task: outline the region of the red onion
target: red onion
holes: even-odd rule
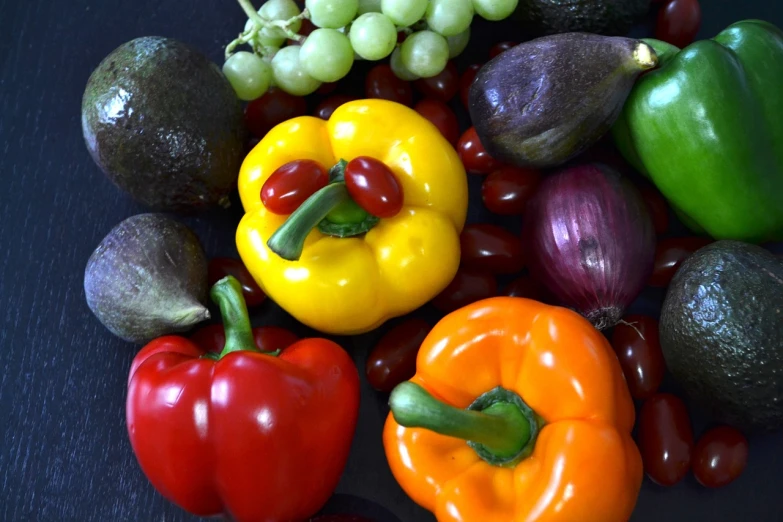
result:
[[[637,190],[628,180],[604,165],[594,164],[568,168],[543,179],[536,194],[529,203],[524,218],[523,235],[529,255],[529,268],[532,276],[540,280],[563,305],[573,308],[588,319],[599,330],[613,326],[619,321],[625,310],[642,290],[652,271],[655,248],[655,233],[649,211]]]

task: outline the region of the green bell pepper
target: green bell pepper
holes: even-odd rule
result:
[[[719,239],[733,239],[754,242],[783,240],[783,32],[766,21],[748,20],[733,24],[714,38],[696,42],[682,50],[658,40],[645,40],[659,55],[659,67],[641,77],[636,83],[612,132],[615,142],[623,155],[634,167],[654,182],[686,224]]]

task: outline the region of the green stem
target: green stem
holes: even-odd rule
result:
[[[238,0],[239,4],[249,19],[253,21],[257,25],[261,28],[266,25],[266,21],[260,16],[250,0]]]
[[[211,299],[219,306],[224,326],[226,341],[224,348],[217,359],[222,358],[229,353],[237,351],[259,351],[256,347],[245,301],[242,292],[242,288],[239,282],[232,276],[227,276],[214,284],[210,292]]]

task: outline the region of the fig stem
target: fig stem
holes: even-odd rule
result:
[[[224,326],[226,342],[223,349],[217,358],[222,358],[230,353],[238,351],[252,351],[259,352],[255,344],[246,304],[242,292],[242,288],[237,279],[232,276],[227,276],[215,283],[210,292],[211,299],[219,306]]]
[[[654,49],[647,43],[639,41],[636,46],[633,52],[634,61],[644,70],[651,69],[657,66],[658,62],[658,58]]]

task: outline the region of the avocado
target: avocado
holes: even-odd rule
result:
[[[660,324],[660,342],[668,368],[690,397],[705,407],[716,420],[732,425],[746,432],[770,432],[783,429],[783,260],[760,247],[740,242],[724,240],[713,243],[692,254],[678,270],[667,292],[662,309]]]
[[[178,41],[161,37],[141,37],[121,45],[107,56],[90,75],[82,100],[82,129],[87,148],[96,163],[114,183],[144,205],[158,210],[179,211],[195,211],[228,204],[228,196],[234,187],[244,155],[245,128],[242,108],[231,86],[218,67],[201,53]]]
[[[583,32],[614,36],[623,36],[628,34],[634,23],[646,14],[649,8],[650,0],[520,0],[513,17],[526,31],[535,35],[543,35],[572,32]]]

